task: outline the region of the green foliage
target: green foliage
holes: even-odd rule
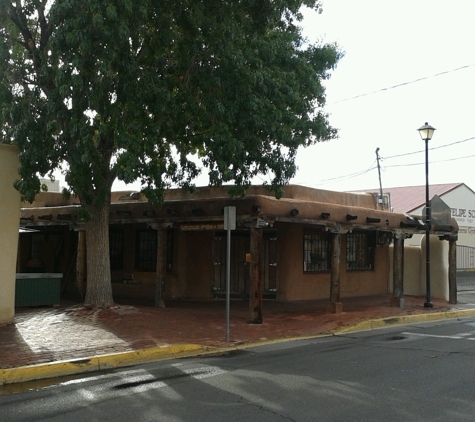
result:
[[[99,209],[110,200],[110,189],[115,178],[130,182],[140,179],[147,194],[156,202],[163,200],[163,190],[173,184],[190,187],[199,171],[191,156],[196,153],[209,171],[211,185],[235,182],[234,194],[242,194],[256,174],[271,175],[270,189],[279,197],[281,189],[296,172],[295,155],[299,147],[334,138],[336,134],[323,110],[325,93],[322,83],[342,55],[335,45],[306,46],[298,27],[300,6],[320,7],[316,0],[139,0],[24,0],[20,2],[0,0],[0,108],[1,142],[15,143],[20,147],[21,179],[16,186],[30,201],[40,189],[38,178],[61,168],[71,189],[87,207]]]

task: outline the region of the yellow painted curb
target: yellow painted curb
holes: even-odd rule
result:
[[[121,367],[137,364],[146,363],[164,359],[176,358],[204,353],[208,353],[217,352],[216,348],[191,344],[179,344],[165,347],[159,347],[143,349],[115,354],[103,355],[87,358],[68,361],[63,361],[13,368],[0,369],[0,386],[4,385],[77,374]]]
[[[334,334],[341,334],[354,331],[371,330],[396,325],[400,325],[421,322],[427,322],[445,319],[463,318],[466,317],[475,316],[475,309],[470,309],[464,310],[438,312],[434,312],[422,314],[407,315],[383,318],[364,321],[349,326],[341,327],[333,331]]]
[[[145,363],[163,359],[170,359],[210,352],[216,352],[216,348],[190,344],[179,344],[166,347],[162,347],[150,348],[110,355],[98,356],[100,370],[109,369],[126,366],[139,363]]]
[[[13,368],[0,369],[0,386],[18,383],[45,379],[116,368],[166,359],[170,359],[188,356],[195,356],[200,354],[217,353],[284,341],[298,340],[304,338],[311,338],[342,334],[355,331],[371,330],[396,325],[415,323],[475,316],[475,309],[461,310],[429,313],[382,318],[364,321],[348,326],[338,328],[329,332],[313,336],[300,337],[261,341],[263,342],[245,343],[236,346],[219,348],[192,344],[180,344],[164,347],[156,347],[114,354],[104,355],[69,361],[64,361]]]

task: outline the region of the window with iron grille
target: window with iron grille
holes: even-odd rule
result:
[[[304,243],[303,247],[304,257],[304,272],[314,272],[330,270],[331,268],[331,249],[330,235],[326,231],[319,229],[304,229]]]
[[[137,240],[136,247],[135,266],[136,270],[141,271],[150,271],[148,272],[156,271],[157,255],[157,231],[152,229],[142,230],[137,231]]]
[[[124,239],[124,234],[123,230],[110,230],[109,235],[110,260],[111,270],[123,270],[123,261]]]
[[[374,254],[376,239],[375,233],[371,232],[356,232],[348,233],[346,238],[347,240],[346,253],[347,263],[346,267],[348,271],[357,270],[374,270]]]

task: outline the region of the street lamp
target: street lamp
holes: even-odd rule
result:
[[[432,308],[434,303],[431,302],[430,283],[430,239],[431,217],[431,211],[429,195],[429,181],[428,172],[429,168],[428,151],[428,141],[432,139],[433,134],[436,129],[426,123],[418,129],[421,137],[425,142],[425,164],[426,186],[426,204],[425,213],[426,219],[425,223],[426,229],[426,295],[426,301],[423,307]]]

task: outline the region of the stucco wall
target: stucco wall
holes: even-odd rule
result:
[[[447,300],[449,300],[448,276],[448,260],[449,242],[439,240],[437,236],[430,236],[430,271],[431,293],[431,297]],[[421,264],[421,271],[420,271],[424,294],[425,294],[426,278],[426,264],[425,266],[426,244],[425,237],[422,238],[421,245],[421,255],[424,260],[424,265]]]
[[[68,205],[78,205],[79,201],[77,197],[73,196],[69,198],[65,198],[62,194],[62,192],[49,191],[47,192],[41,192],[37,194],[33,203],[23,202],[21,206],[23,208],[45,207],[49,208],[52,207]]]
[[[274,224],[278,231],[278,278],[279,282],[278,287],[278,295],[277,299],[280,301],[309,300],[328,298],[330,290],[330,273],[304,273],[303,268],[303,241],[304,225],[286,224]]]
[[[284,301],[329,299],[330,295],[331,272],[315,273],[303,273],[303,239],[304,225],[276,224],[278,231],[279,263],[279,277],[278,300]],[[340,274],[341,286],[341,298],[356,296],[362,296],[386,293],[388,289],[389,259],[389,250],[387,246],[375,247],[375,269],[371,271],[346,271],[346,236],[342,234],[341,253],[341,270]]]
[[[284,187],[284,193],[283,198],[297,200],[334,204],[371,209],[376,209],[375,199],[373,195],[364,193],[357,193],[337,192],[312,188],[296,185],[289,185]],[[207,186],[196,188],[192,193],[184,189],[166,189],[164,197],[166,201],[191,200],[225,198],[229,198],[229,186],[214,187]],[[76,196],[72,196],[68,199],[64,198],[60,192],[41,192],[36,196],[33,204],[23,203],[22,207],[26,208],[39,207],[48,207],[70,205],[77,205],[79,201]],[[111,203],[119,202],[123,204],[130,203],[146,202],[148,198],[142,193],[131,191],[116,191],[111,193]],[[260,195],[276,197],[261,185],[253,185],[248,188],[246,192],[246,196]]]
[[[421,236],[420,242],[420,246],[404,245],[404,272],[403,287],[404,295],[419,296],[426,296],[426,247],[425,236]],[[447,241],[442,241],[436,236],[432,235],[430,238],[430,259],[431,297],[447,300],[449,300],[448,275],[448,257],[449,245]],[[390,290],[392,293],[393,263],[393,248],[391,245],[390,258]]]
[[[389,246],[377,246],[375,249],[374,266],[374,270],[370,271],[346,271],[346,236],[342,236],[342,256],[341,279],[341,297],[367,296],[372,295],[388,293],[389,273]]]
[[[284,192],[283,198],[324,203],[376,209],[375,199],[373,195],[364,193],[357,193],[337,192],[296,185],[288,185],[283,188]],[[174,200],[183,200],[211,198],[228,198],[230,186],[212,187],[198,187],[192,193],[183,189],[170,189],[165,192],[165,200],[169,201]],[[264,186],[258,185],[253,185],[248,188],[246,192],[246,196],[257,195],[262,195],[274,197]],[[113,197],[115,199],[128,192],[122,192],[117,194]],[[144,196],[140,196],[141,200],[145,200]]]
[[[420,270],[422,262],[421,259],[421,250],[420,245],[417,246],[407,245],[405,240],[404,251],[403,287],[403,291],[405,295],[420,296],[423,294]],[[391,245],[389,254],[390,260],[389,283],[389,290],[391,294],[393,291],[393,272],[394,252],[393,245]]]
[[[0,144],[0,197],[3,199],[0,207],[0,220],[2,223],[2,228],[0,232],[0,288],[1,292],[0,297],[0,324],[9,323],[13,322],[14,317],[16,264],[18,244],[20,216],[20,193],[13,188],[14,180],[19,177],[18,172],[19,165],[18,158],[18,151],[16,147],[9,145]]]

